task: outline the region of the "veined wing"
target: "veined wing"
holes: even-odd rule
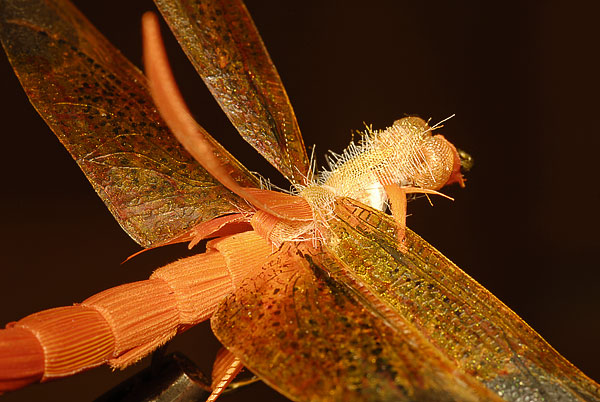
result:
[[[287,178],[294,183],[303,183],[309,168],[307,155],[294,113],[282,83],[252,20],[241,0],[227,1],[216,0],[208,1],[184,0],[154,0],[159,8],[187,55],[217,101],[244,139],[248,142]]]
[[[213,179],[178,143],[168,130],[155,109],[143,74],[117,50],[66,0],[11,0],[0,2],[0,35],[8,57],[31,102],[76,161],[118,222],[131,237],[144,247],[161,244],[179,235],[198,223],[235,210],[240,199]],[[211,139],[223,163],[242,186],[257,186],[257,180],[221,146]]]
[[[287,243],[268,262],[259,276],[246,281],[236,292],[225,300],[211,320],[213,330],[222,343],[250,369],[271,386],[290,398],[299,401],[369,400],[374,401],[497,401],[501,400],[469,375],[459,371],[454,363],[441,353],[410,324],[405,320],[387,321],[385,312],[370,307],[356,299],[353,289],[332,279],[322,266],[333,264],[331,258],[318,249]]]
[[[329,253],[336,256],[339,261],[324,267],[334,279],[356,290],[357,295],[367,294],[376,295],[377,300],[404,318],[449,359],[456,362],[461,371],[473,376],[490,389],[507,400],[600,401],[600,386],[566,360],[510,309],[426,242],[408,229],[405,242],[408,252],[398,252],[395,222],[388,216],[349,199],[338,201],[335,213],[337,217],[328,222],[332,237],[328,243]]]

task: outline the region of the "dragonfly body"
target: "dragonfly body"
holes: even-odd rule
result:
[[[460,158],[454,146],[439,135],[432,136],[433,129],[424,121],[417,117],[407,117],[397,121],[390,127],[384,130],[367,133],[359,145],[352,144],[340,155],[335,156],[335,160],[330,160],[330,169],[321,173],[316,183],[311,183],[299,192],[311,205],[315,216],[320,216],[324,222],[332,211],[335,198],[344,197],[355,199],[381,211],[385,210],[389,197],[385,186],[394,186],[405,191],[425,192],[429,190],[435,190],[454,182],[464,183],[460,171]]]
[[[587,380],[579,374],[578,375],[579,372],[574,369],[571,368],[571,374],[575,373],[573,378],[575,378],[574,382],[578,383],[583,382],[584,384],[582,387],[583,391],[580,392],[588,392],[592,393],[597,392],[597,388],[595,392],[594,389],[593,383],[586,383]],[[562,360],[561,360],[555,356],[553,351],[549,351],[551,352],[547,352],[549,357],[550,356],[549,360],[557,362],[558,366],[563,365],[567,368],[567,372],[569,368],[568,364],[565,365]],[[430,324],[427,322],[420,322],[422,323],[417,322],[418,320],[413,323],[411,323],[411,325],[415,325],[419,324],[420,326],[421,331],[425,332],[427,332],[423,330]],[[486,381],[490,379],[492,377],[486,377],[486,374],[479,374],[483,376],[483,377],[479,379],[481,382],[486,383]],[[344,254],[338,250],[337,252],[333,250],[330,252],[337,258]],[[493,388],[494,387],[498,388],[502,386],[502,384],[494,383],[493,385],[489,380],[487,385],[488,385]],[[539,389],[545,389],[547,390],[542,392],[550,393],[550,395],[553,395],[552,391],[552,387],[548,388],[543,388],[543,387]],[[335,274],[337,270],[333,269],[326,270],[331,274]],[[224,335],[226,336],[231,334],[232,332],[229,330],[225,330]],[[478,392],[483,392],[479,395],[486,395],[484,389],[484,391],[478,390],[480,391],[475,391],[475,395],[478,395],[477,393]],[[343,278],[344,277],[338,277],[337,279],[342,283],[344,283]],[[269,377],[269,372],[265,373],[265,378]],[[340,219],[340,216],[344,216],[343,214],[341,215],[338,214],[336,219]],[[469,370],[473,370],[474,369],[465,368],[465,371],[469,372]],[[249,360],[248,361],[252,360],[252,358],[247,356],[245,357]],[[512,396],[517,397],[518,397],[519,393],[516,393]],[[335,246],[336,242],[334,241],[330,243]],[[236,297],[243,297],[243,295],[236,295]],[[223,335],[223,330],[220,331],[221,335],[222,337]],[[475,389],[479,389],[478,386],[474,385]],[[325,251],[325,256],[329,255],[331,255],[326,252]],[[504,388],[505,391],[511,389],[509,388]],[[240,356],[244,354],[244,352],[240,352]],[[223,328],[223,325],[221,321],[221,328]],[[465,382],[470,383],[470,379]],[[441,341],[440,342],[439,340],[434,342],[440,343]],[[386,301],[387,304],[391,303],[388,301]],[[375,214],[374,216],[376,217],[379,215]],[[397,309],[400,307],[396,306],[395,308]],[[525,328],[525,332],[527,332],[527,328]],[[370,293],[373,290],[369,290]],[[221,314],[225,314],[222,312],[221,310]],[[543,346],[546,343],[542,343]],[[497,363],[501,365],[503,363]],[[471,373],[467,374],[471,376]],[[591,384],[589,385],[584,385],[586,384]],[[445,263],[447,264],[447,260]],[[348,216],[345,217],[348,218]],[[390,225],[392,225],[391,222]],[[431,342],[431,340],[428,341]],[[455,357],[452,358],[455,359]],[[583,380],[580,379],[583,378]],[[372,213],[374,212],[369,212]],[[464,294],[463,297],[464,299]]]

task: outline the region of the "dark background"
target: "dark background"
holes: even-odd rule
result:
[[[432,209],[424,198],[410,204],[407,224],[512,308],[561,353],[591,377],[600,380],[599,268],[598,255],[600,218],[598,180],[598,53],[597,5],[561,1],[500,3],[471,1],[307,2],[265,2],[256,0],[247,3],[287,89],[308,146],[316,143],[318,156],[329,149],[340,151],[349,143],[351,130],[362,129],[364,121],[380,129],[406,114],[417,114],[436,122],[456,113],[440,132],[458,146],[470,152],[477,161],[465,189],[447,189],[455,202],[436,197]],[[2,54],[0,58],[2,139],[1,242],[0,323],[4,324],[38,310],[77,302],[110,286],[147,277],[152,270],[182,254],[181,248],[153,251],[121,266],[120,262],[139,249],[117,225],[62,146],[30,106]],[[176,75],[199,122],[248,166],[283,186],[281,177],[240,140],[172,39],[168,40]],[[80,2],[84,12],[135,64],[141,64],[139,22],[142,12],[154,8],[146,1]],[[123,373],[112,374],[106,366],[67,380],[46,384],[1,397],[5,401],[32,400],[90,400],[145,366],[146,361]],[[182,349],[207,369],[218,346],[205,325],[184,335],[171,349]],[[224,400],[273,400],[278,397],[263,386],[254,386]]]

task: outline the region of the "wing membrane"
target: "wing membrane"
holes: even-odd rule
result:
[[[600,387],[560,355],[532,329],[504,304],[426,242],[410,230],[405,233],[408,252],[402,253],[397,250],[396,227],[391,217],[363,206],[357,202],[346,199],[339,202],[336,209],[336,219],[329,221],[330,229],[337,241],[329,241],[329,252],[343,262],[324,266],[334,279],[358,289],[356,283],[376,296],[378,300],[404,318],[445,355],[457,363],[461,370],[471,375],[507,400],[562,400],[567,401],[600,400]]]
[[[500,400],[468,375],[459,372],[454,364],[444,356],[417,332],[411,325],[401,321],[391,325],[355,299],[352,290],[332,280],[322,268],[323,261],[329,258],[320,251],[288,243],[269,261],[260,275],[247,282],[221,305],[211,321],[214,332],[227,348],[243,361],[245,365],[277,390],[294,400],[321,401],[332,400],[431,401],[451,401]],[[253,334],[249,338],[239,334]]]
[[[154,0],[186,53],[211,92],[240,134],[291,182],[303,183],[308,170],[308,158],[293,110],[279,76],[274,66],[247,10],[241,1]]]
[[[328,227],[331,237],[319,251],[304,244],[287,244],[268,261],[260,275],[242,286],[220,306],[212,321],[213,329],[220,340],[250,368],[276,389],[295,400],[497,400],[498,396],[507,401],[532,400],[600,401],[600,387],[562,357],[512,311],[427,243],[409,230],[406,234],[407,253],[398,251],[395,222],[389,217],[352,200],[340,200]],[[253,333],[252,338],[236,336],[240,333]]]
[[[196,162],[183,149],[169,132],[155,109],[142,73],[122,56],[69,2],[57,0],[17,1],[3,1],[0,5],[0,25],[2,42],[11,63],[32,103],[76,161],[118,222],[135,241],[146,247],[164,243],[198,223],[235,210],[240,199],[219,184]],[[256,179],[221,146],[214,142],[221,159],[236,180],[244,186],[257,186]]]

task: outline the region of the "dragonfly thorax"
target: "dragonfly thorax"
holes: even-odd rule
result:
[[[403,187],[437,190],[446,184],[453,171],[455,160],[455,151],[451,144],[440,135],[432,136],[432,129],[423,119],[416,117],[406,117],[394,122],[392,126],[384,130],[378,131],[369,130],[358,144],[351,143],[342,154],[332,154],[328,161],[331,169],[322,171],[317,182],[299,191],[300,195],[306,199],[314,209],[325,209],[325,215],[329,212],[335,197],[345,197],[354,199],[379,210],[385,210],[387,199],[383,186],[394,184]]]

